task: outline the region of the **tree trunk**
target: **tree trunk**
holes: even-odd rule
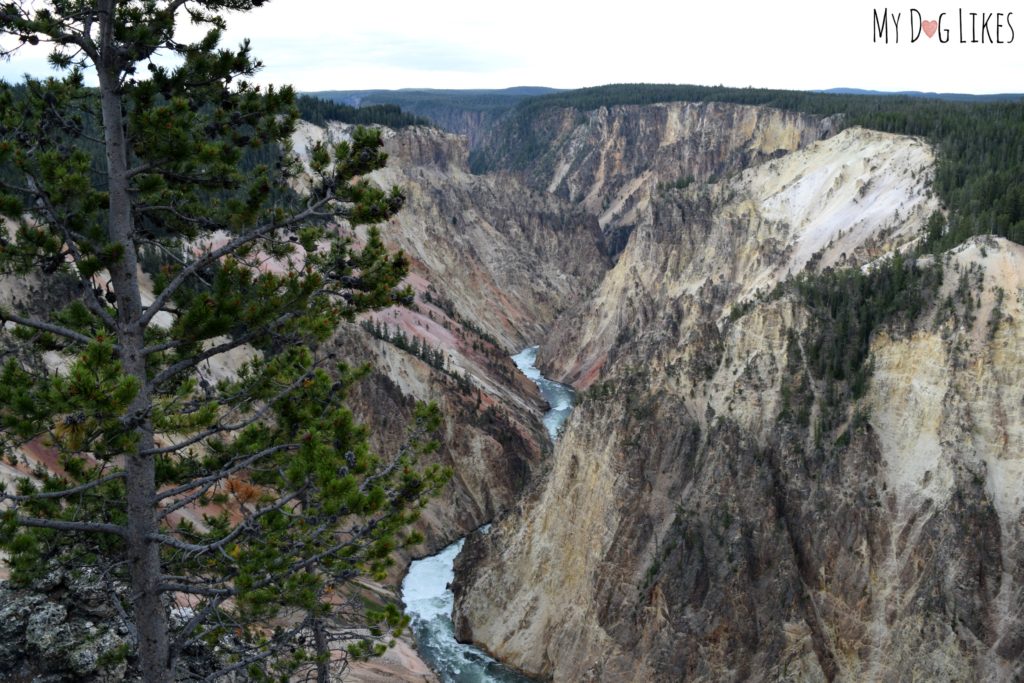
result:
[[[331,663],[331,654],[330,640],[324,620],[317,611],[312,614],[311,626],[316,654],[316,683],[330,683]],[[308,497],[305,490],[298,497],[299,508],[303,511],[308,510]],[[314,575],[316,571],[310,567],[305,570],[307,574]]]
[[[147,380],[144,349],[143,328],[139,325],[142,309],[133,234],[132,206],[129,193],[128,158],[117,61],[112,34],[115,0],[100,0],[100,62],[97,66],[99,80],[109,187],[109,213],[108,236],[111,242],[123,247],[123,256],[110,270],[111,283],[117,299],[117,338],[123,370],[138,379],[140,389],[125,418],[131,421],[137,437],[136,451],[126,455],[127,555],[130,571],[131,594],[142,679],[150,683],[170,683],[173,677],[169,653],[168,623],[159,588],[162,571],[158,544],[152,538],[157,533],[155,466],[154,457],[138,455],[153,446],[153,433],[150,415],[150,387]]]
[[[331,651],[330,644],[323,620],[318,616],[313,619],[312,629],[314,637],[314,642],[317,654],[317,683],[330,683]]]

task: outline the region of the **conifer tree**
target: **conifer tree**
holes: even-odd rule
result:
[[[358,373],[341,363],[331,334],[341,322],[409,296],[398,288],[407,268],[404,256],[387,252],[373,224],[392,215],[404,201],[400,190],[381,191],[362,177],[385,164],[379,132],[357,128],[348,141],[311,147],[306,169],[287,145],[297,119],[292,89],[259,88],[249,80],[260,66],[245,43],[233,50],[219,46],[227,11],[251,11],[263,0],[50,0],[0,3],[0,45],[10,58],[20,45],[48,44],[58,77],[0,86],[0,211],[8,223],[0,238],[0,276],[34,278],[66,303],[58,310],[8,306],[0,310],[0,436],[5,456],[17,464],[27,442],[53,449],[61,463],[59,472],[38,471],[0,494],[0,545],[9,552],[13,581],[27,581],[54,562],[98,569],[128,586],[124,616],[135,642],[131,657],[145,681],[164,683],[183,676],[180,654],[200,642],[227,652],[224,668],[253,678],[289,676],[305,665],[326,681],[339,643],[355,656],[371,655],[404,620],[393,606],[372,613],[368,630],[349,631],[337,598],[357,574],[383,574],[397,545],[419,540],[405,529],[445,475],[435,468],[417,469],[411,459],[432,445],[426,436],[437,421],[436,411],[424,408],[403,452],[378,457],[340,399]],[[236,371],[217,375],[211,370],[227,357],[246,359]],[[194,43],[179,37],[182,22],[206,28]],[[152,267],[153,291],[148,293],[140,259]],[[46,351],[65,359],[63,369],[43,360]],[[353,230],[371,224],[358,241]]]

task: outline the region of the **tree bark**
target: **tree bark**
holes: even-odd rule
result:
[[[127,554],[141,674],[147,683],[170,683],[172,679],[167,619],[160,592],[161,564],[158,544],[153,540],[158,530],[156,503],[155,458],[141,454],[153,448],[153,430],[149,412],[151,389],[146,375],[141,298],[137,269],[137,257],[133,241],[133,219],[129,186],[127,145],[120,87],[120,66],[113,35],[115,0],[99,0],[100,35],[98,71],[108,176],[109,206],[108,239],[124,248],[120,260],[110,268],[111,285],[117,298],[117,333],[120,358],[124,371],[139,380],[139,391],[129,408],[127,419],[132,421],[137,440],[134,450],[126,455],[125,468],[127,527]]]
[[[318,616],[313,618],[312,630],[314,637],[314,642],[317,654],[317,683],[330,683],[330,679],[331,651],[330,644],[323,620]]]

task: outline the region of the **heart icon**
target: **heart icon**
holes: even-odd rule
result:
[[[933,37],[937,29],[938,25],[937,21],[932,21],[926,20],[922,22],[922,28],[925,33],[929,38]]]

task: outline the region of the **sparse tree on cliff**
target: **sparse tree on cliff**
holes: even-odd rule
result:
[[[37,471],[0,495],[0,545],[10,553],[13,580],[26,580],[54,561],[98,570],[128,586],[124,617],[133,635],[133,658],[147,683],[172,681],[182,652],[202,642],[228,653],[225,666],[253,677],[289,675],[304,664],[326,681],[337,642],[346,641],[350,654],[367,655],[403,620],[394,607],[371,613],[365,641],[335,627],[340,589],[357,574],[383,574],[395,546],[418,540],[405,529],[444,474],[435,469],[417,470],[411,462],[437,418],[430,409],[420,412],[420,430],[401,453],[377,458],[340,399],[355,374],[335,359],[330,338],[338,323],[407,295],[396,289],[407,270],[403,256],[387,253],[373,227],[357,249],[341,232],[385,219],[403,204],[399,190],[381,191],[360,178],[385,164],[378,132],[358,129],[346,143],[312,148],[301,198],[289,192],[302,166],[286,149],[296,121],[291,89],[259,89],[248,80],[259,67],[245,43],[235,50],[218,47],[227,11],[251,11],[261,0],[55,0],[0,3],[0,45],[8,58],[22,45],[48,44],[61,77],[0,86],[0,209],[10,228],[0,235],[0,268],[5,276],[28,276],[65,296],[61,310],[0,309],[0,432],[6,457],[17,465],[26,444],[55,453],[58,471]],[[208,29],[196,42],[182,42],[177,30],[183,20]],[[140,259],[152,270],[153,292],[140,274]]]

